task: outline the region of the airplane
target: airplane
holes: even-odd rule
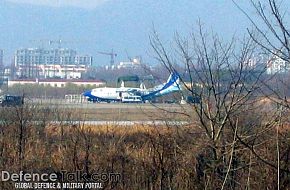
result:
[[[134,103],[139,103],[151,100],[157,97],[165,95],[170,93],[179,91],[181,90],[180,85],[180,78],[178,74],[179,73],[173,72],[175,73],[171,73],[166,83],[161,84],[150,89],[146,89],[141,83],[140,88],[138,88],[124,87],[124,85],[120,85],[122,86],[118,88],[109,88],[107,87],[97,88],[84,92],[83,94],[87,99],[88,101],[97,102],[113,102]]]

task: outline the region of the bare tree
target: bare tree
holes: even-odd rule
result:
[[[253,30],[248,29],[248,34],[257,45],[263,49],[266,54],[270,57],[268,64],[277,63],[278,70],[272,77],[271,83],[262,83],[266,90],[262,92],[268,99],[277,104],[277,113],[279,116],[276,121],[276,129],[277,165],[276,163],[277,171],[277,189],[285,187],[285,173],[289,174],[289,167],[281,167],[281,163],[289,163],[289,157],[281,156],[282,155],[289,155],[288,151],[282,150],[280,146],[287,147],[287,143],[283,144],[288,137],[282,136],[280,131],[283,130],[283,126],[290,122],[286,118],[288,117],[283,114],[289,114],[290,105],[289,98],[289,90],[290,84],[288,78],[290,71],[290,48],[289,41],[290,37],[289,26],[289,13],[288,15],[289,8],[286,1],[273,0],[261,1],[250,0],[251,6],[256,11],[256,16],[252,16],[235,1],[233,1],[238,8],[242,11],[252,24]],[[280,65],[276,62],[283,60],[284,64]]]
[[[200,170],[198,175],[205,176],[203,183],[205,188],[213,188],[217,186],[225,187],[234,189],[238,183],[236,176],[239,170],[249,167],[246,163],[249,158],[245,152],[239,150],[246,148],[250,150],[257,158],[255,159],[277,170],[275,160],[268,160],[259,154],[259,145],[266,142],[264,135],[273,128],[278,117],[274,110],[268,110],[267,118],[264,112],[259,113],[263,107],[259,102],[265,96],[261,93],[261,88],[267,81],[264,75],[266,68],[259,61],[253,62],[252,60],[259,49],[254,39],[245,37],[240,40],[232,39],[229,43],[225,43],[216,35],[210,35],[205,32],[200,22],[197,31],[198,32],[192,34],[190,38],[183,38],[176,34],[175,41],[174,51],[169,52],[155,32],[150,39],[151,45],[156,55],[156,59],[160,61],[170,72],[176,72],[176,65],[184,65],[184,72],[180,74],[185,91],[193,96],[199,97],[201,103],[189,105],[196,112],[192,117],[192,122],[197,126],[203,130],[206,138],[204,140],[207,145],[205,153],[201,151],[197,158],[200,162],[202,170]],[[285,173],[289,172],[287,168],[282,168]]]
[[[257,1],[251,0],[250,2],[255,11],[257,16],[252,16],[235,1],[233,0],[235,4],[245,15],[250,21],[252,23],[253,29],[247,29],[248,33],[251,38],[257,45],[263,49],[265,53],[269,58],[269,64],[271,64],[271,58],[277,59],[278,58],[284,60],[286,65],[281,69],[289,72],[290,58],[290,49],[289,38],[290,40],[289,22],[287,22],[290,18],[287,12],[287,5],[285,1],[273,0],[261,1]],[[285,93],[285,89],[289,89],[289,82],[286,81],[284,74],[281,78],[279,75],[272,77],[277,80],[274,84],[279,87],[276,88],[266,83],[264,85],[271,93],[267,96],[273,101],[289,108],[289,100],[288,98],[289,94]]]

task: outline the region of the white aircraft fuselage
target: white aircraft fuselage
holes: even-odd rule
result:
[[[84,92],[83,95],[90,101],[96,102],[100,102],[105,101],[103,102],[121,101],[125,96],[128,100],[128,98],[133,97],[135,98],[138,97],[136,101],[144,101],[153,99],[153,98],[174,92],[180,91],[179,79],[179,75],[176,73],[172,73],[169,77],[166,83],[157,86],[151,89],[135,88],[126,87],[114,88],[105,87],[101,88],[97,88]]]

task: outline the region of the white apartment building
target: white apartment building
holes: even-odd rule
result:
[[[87,68],[92,67],[92,57],[87,55],[82,56],[77,54],[76,50],[62,48],[58,49],[51,49],[49,50],[41,48],[28,48],[24,49],[20,49],[16,51],[14,59],[15,60],[16,76],[24,78],[48,78],[46,77],[55,78],[53,77],[62,78],[81,78],[81,73],[86,72]]]
[[[287,61],[283,59],[276,55],[274,56],[268,61],[267,66],[267,74],[268,74],[285,73],[290,71],[290,65],[289,61]]]
[[[41,78],[56,78],[73,79],[80,79],[83,73],[87,71],[87,69],[86,65],[53,65],[49,64],[51,65],[40,65],[39,68],[40,71],[39,74]]]
[[[140,57],[136,57],[129,61],[123,61],[118,63],[120,64],[112,65],[108,66],[107,64],[106,68],[107,70],[112,69],[132,69],[141,67],[142,63],[141,65],[141,59]]]

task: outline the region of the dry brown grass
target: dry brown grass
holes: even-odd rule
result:
[[[69,134],[74,132],[77,129],[83,131],[89,132],[91,134],[95,135],[114,134],[122,136],[123,135],[133,135],[139,133],[155,134],[158,131],[159,134],[166,135],[169,133],[173,133],[176,132],[178,126],[173,126],[157,125],[159,126],[151,125],[142,125],[138,124],[131,126],[124,126],[116,124],[116,125],[111,124],[109,125],[90,125],[83,124],[79,125],[73,125],[68,127],[64,127],[64,132]],[[62,130],[58,124],[48,124],[46,128],[45,129],[46,134],[50,136],[57,136],[61,134],[61,130]],[[183,130],[189,129],[193,130],[193,126],[183,126]],[[199,130],[196,126],[195,128],[197,132]]]
[[[121,173],[123,177],[117,184],[105,183],[105,189],[205,189],[209,180],[211,187],[221,187],[228,164],[233,140],[233,132],[231,128],[226,126],[220,144],[213,145],[202,127],[198,127],[192,124],[188,126],[142,125],[125,126],[113,125],[85,125],[81,122],[69,122],[76,116],[83,115],[72,109],[52,111],[46,114],[40,113],[43,119],[58,118],[59,124],[54,124],[48,120],[44,123],[32,121],[24,123],[25,133],[24,140],[25,146],[23,146],[24,155],[21,168],[19,162],[18,150],[19,136],[19,122],[7,119],[0,127],[0,170],[16,171],[20,170],[46,172],[58,172],[62,170],[74,171],[78,170],[89,172],[96,170],[106,173],[113,172]],[[250,149],[237,141],[235,145],[234,165],[235,169],[231,174],[237,189],[245,189],[247,185],[247,176],[251,168],[251,179],[249,183],[252,189],[271,189],[276,188],[277,180],[276,176],[277,171],[275,167],[266,164],[251,153]],[[256,122],[258,113],[253,111],[244,113],[244,117],[240,116],[239,130],[244,141],[250,145],[255,141],[254,149],[262,158],[276,165],[276,134],[275,125],[267,127],[265,131],[255,134],[255,130],[259,131],[259,126],[264,124]],[[289,130],[280,130],[280,136],[281,166],[284,170],[289,169],[290,148],[289,143]],[[290,182],[286,181],[289,174],[281,172],[281,183],[285,188],[289,187]],[[12,184],[0,183],[0,189],[9,189]],[[251,122],[257,124],[254,128]],[[162,113],[155,111],[156,115]],[[251,128],[246,128],[249,123]],[[222,155],[218,158],[215,154]],[[263,112],[258,114],[264,116]],[[289,126],[285,124],[283,127]],[[216,154],[213,150],[217,150]]]

